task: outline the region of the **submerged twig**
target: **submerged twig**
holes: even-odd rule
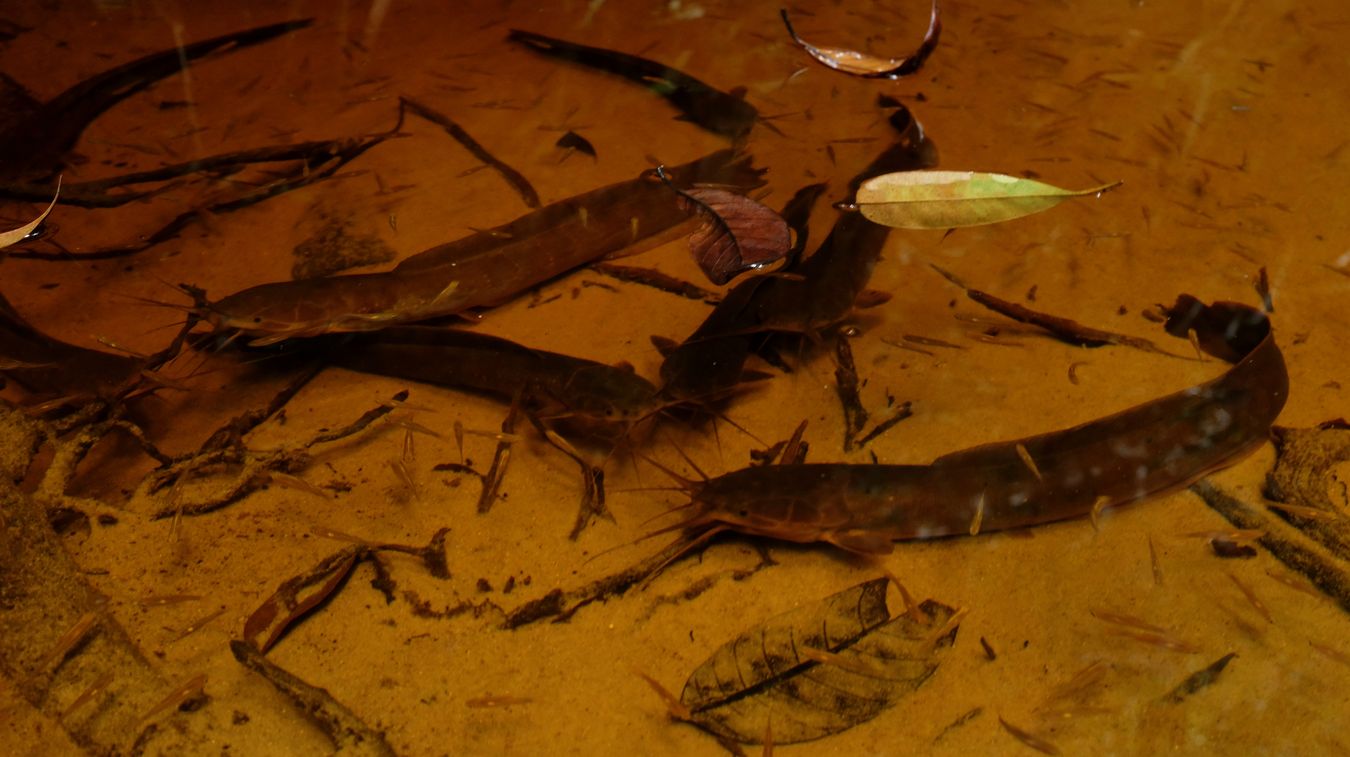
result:
[[[843,448],[847,452],[854,448],[856,438],[866,424],[869,416],[861,401],[859,393],[859,381],[848,337],[841,333],[836,336],[836,347],[835,356],[836,362],[835,377],[836,391],[842,404],[845,423],[845,431]]]
[[[1265,531],[1257,542],[1288,567],[1308,578],[1315,586],[1338,603],[1345,611],[1350,612],[1350,574],[1337,559],[1316,543],[1301,544],[1292,533],[1292,527],[1280,527],[1278,520],[1267,516],[1229,494],[1207,479],[1203,479],[1190,486],[1190,490],[1197,495],[1209,506],[1238,528]]]
[[[383,733],[368,726],[348,708],[336,700],[327,690],[308,683],[267,659],[257,648],[244,641],[234,640],[229,645],[236,660],[260,675],[291,701],[328,736],[341,754],[364,755],[393,757],[395,753],[385,739]]]
[[[477,513],[487,514],[499,496],[500,487],[510,460],[515,423],[521,409],[522,397],[518,394],[513,400],[507,415],[500,426],[503,438],[498,441],[488,472],[482,476],[482,487],[477,505]]]
[[[717,294],[692,283],[664,273],[656,269],[602,262],[591,265],[592,270],[619,280],[641,284],[690,299],[713,303],[719,299]]]
[[[953,274],[935,265],[934,270],[966,292],[968,298],[993,311],[1019,322],[1037,326],[1057,339],[1076,346],[1097,347],[1114,344],[1174,357],[1180,356],[1159,347],[1150,340],[1089,327],[1069,319],[1036,311],[968,286]]]
[[[476,158],[495,170],[519,194],[526,205],[531,208],[539,208],[541,203],[538,194],[529,181],[520,172],[498,159],[482,146],[451,118],[407,96],[400,96],[400,109],[405,109],[443,128],[449,135],[463,146]]]
[[[557,588],[540,598],[527,602],[508,613],[503,623],[504,628],[513,629],[548,618],[555,622],[565,622],[580,609],[592,603],[625,594],[630,588],[640,585],[654,576],[672,560],[689,548],[686,540],[677,540],[664,549],[623,570],[571,590]],[[774,563],[762,554],[763,559],[752,568],[735,571],[732,575],[733,580],[743,580],[763,568]]]
[[[285,635],[293,625],[303,619],[341,587],[357,563],[377,557],[380,552],[400,552],[420,558],[432,576],[443,579],[450,577],[445,554],[445,543],[450,529],[442,528],[435,533],[425,547],[386,543],[371,543],[358,540],[324,558],[315,565],[281,583],[275,592],[249,616],[244,625],[244,640],[264,654]]]
[[[143,479],[133,495],[133,500],[164,499],[159,493],[168,488],[168,500],[152,513],[151,518],[201,514],[229,505],[264,485],[274,472],[293,473],[307,466],[312,458],[309,451],[314,446],[347,438],[363,431],[376,420],[392,411],[396,405],[386,403],[367,412],[347,426],[331,431],[325,431],[302,443],[263,451],[249,450],[234,434],[239,428],[227,423],[228,432],[212,435],[221,446],[209,447],[204,445],[201,451],[177,460],[173,464],[155,471]],[[200,477],[205,470],[222,466],[230,466],[238,468],[231,478],[209,489],[190,501],[183,496],[182,487],[187,480]],[[407,397],[407,390],[394,394],[395,403]]]
[[[114,259],[138,253],[174,238],[195,221],[216,216],[254,205],[271,198],[333,177],[338,170],[373,147],[398,134],[402,121],[401,113],[399,121],[390,131],[366,136],[306,144],[311,151],[295,169],[268,183],[240,190],[220,200],[182,212],[159,229],[130,243],[79,252],[62,251],[52,252],[24,249],[9,253],[15,257],[57,261]]]

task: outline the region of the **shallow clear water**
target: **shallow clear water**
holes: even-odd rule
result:
[[[1278,424],[1299,429],[1348,414],[1343,382],[1350,234],[1342,195],[1350,66],[1341,51],[1350,18],[1337,2],[1091,3],[944,3],[941,45],[919,73],[896,82],[854,78],[820,67],[786,37],[775,3],[321,3],[240,3],[204,11],[193,4],[11,4],[0,69],[42,101],[81,79],[146,53],[264,23],[313,15],[313,27],[197,63],[115,106],[85,129],[61,173],[68,184],[245,148],[388,131],[404,94],[452,117],[490,152],[528,177],[545,204],[725,147],[728,140],[679,119],[668,102],[623,80],[534,54],[504,40],[514,27],[658,59],[725,91],[742,85],[761,116],[745,147],[768,172],[763,203],[777,208],[805,183],[830,182],[811,220],[811,249],[830,229],[850,179],[894,139],[877,96],[904,101],[940,151],[942,168],[1034,176],[1069,189],[1123,181],[1121,188],[1018,221],[972,229],[892,232],[869,286],[892,294],[888,303],[856,314],[852,345],[864,407],[883,420],[892,402],[911,402],[915,413],[860,451],[846,452],[831,350],[809,343],[785,358],[796,367],[725,404],[726,424],[661,423],[639,452],[691,474],[678,449],[711,475],[747,466],[750,453],[808,423],[811,461],[925,463],[946,452],[1072,426],[1219,376],[1226,366],[1113,347],[1090,350],[1060,344],[981,310],[929,267],[935,263],[978,289],[1089,325],[1152,339],[1190,353],[1141,314],[1181,293],[1258,305],[1257,269],[1269,273],[1275,333],[1290,368],[1291,395]],[[397,753],[722,753],[700,729],[673,722],[635,668],[674,690],[717,647],[759,621],[890,570],[915,594],[968,610],[954,644],[926,683],[872,720],[827,738],[779,750],[806,754],[1010,752],[1021,749],[1000,718],[1070,753],[1344,752],[1346,610],[1333,596],[1301,594],[1271,576],[1293,574],[1265,545],[1251,559],[1219,559],[1199,533],[1235,527],[1187,490],[1082,519],[1015,532],[902,544],[874,562],[832,550],[729,538],[672,565],[647,587],[581,609],[567,621],[502,630],[503,615],[525,602],[608,575],[659,550],[663,538],[631,544],[661,512],[686,500],[653,467],[620,454],[605,463],[613,520],[568,540],[581,488],[574,464],[530,431],[520,434],[499,502],[477,516],[478,480],[433,468],[462,458],[452,428],[495,432],[508,406],[455,390],[327,368],[247,439],[254,450],[297,444],[410,389],[403,417],[434,430],[405,455],[405,428],[389,424],[323,449],[298,475],[327,496],[275,484],[205,516],[154,521],[123,496],[154,465],[125,442],[99,445],[72,490],[117,520],[66,542],[121,624],[171,683],[207,673],[205,708],[160,719],[159,751],[321,754],[332,745],[284,699],[230,656],[227,643],[279,584],[347,544],[331,534],[418,545],[447,526],[450,580],[435,580],[412,558],[384,559],[400,590],[386,604],[369,563],[268,655],[381,730]],[[92,348],[100,337],[141,353],[162,347],[182,313],[136,300],[184,301],[166,282],[201,286],[213,297],[291,276],[297,246],[323,232],[378,239],[399,259],[527,213],[519,194],[436,126],[410,118],[401,131],[323,181],[240,211],[209,214],[146,251],[105,261],[5,259],[3,294],[43,332]],[[654,381],[662,359],[649,337],[685,338],[709,313],[709,305],[582,270],[486,312],[474,329],[607,364],[625,360]],[[185,453],[242,409],[262,406],[295,375],[295,367],[194,351],[166,371],[181,387],[140,401],[133,416],[166,452]],[[57,207],[55,240],[74,253],[130,241],[266,172],[177,187],[115,211]],[[807,41],[904,56],[923,37],[927,6],[802,3],[788,10]],[[1267,508],[1262,486],[1276,456],[1269,443],[1210,480],[1263,515],[1266,530],[1288,542],[1318,544]],[[0,706],[26,748],[73,749],[19,697],[12,680]],[[681,239],[622,261],[706,285]],[[1184,653],[1120,635],[1092,609],[1143,618],[1196,650]],[[1045,714],[1050,692],[1100,662],[1106,671],[1070,718]],[[1238,655],[1213,683],[1177,704],[1165,699],[1187,677],[1231,651]],[[496,441],[470,432],[462,453],[485,471]],[[595,159],[554,145],[570,129],[595,145]],[[1344,463],[1328,489],[1335,519],[1345,513]],[[907,334],[959,346],[904,350]],[[1316,545],[1329,569],[1345,570],[1347,555]],[[6,204],[7,218],[30,219],[34,205]],[[993,323],[1003,327],[996,344],[974,338]],[[146,607],[159,594],[200,598]],[[405,459],[413,486],[390,464]],[[1236,585],[1260,597],[1267,619]]]

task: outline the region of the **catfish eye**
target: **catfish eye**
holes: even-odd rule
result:
[[[739,512],[739,516],[742,518],[748,518],[749,513],[748,509],[741,509]]]
[[[252,319],[254,323],[260,323],[262,322],[262,318],[260,316],[256,316]]]

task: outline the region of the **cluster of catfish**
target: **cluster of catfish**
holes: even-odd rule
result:
[[[318,353],[335,365],[504,396],[583,467],[589,486],[573,536],[604,506],[600,477],[550,426],[565,420],[593,432],[626,434],[637,424],[675,407],[703,408],[735,393],[756,375],[744,367],[752,355],[777,364],[784,340],[826,336],[856,308],[885,301],[865,288],[892,227],[940,228],[996,222],[1046,208],[1075,193],[998,175],[925,170],[937,164],[937,151],[907,108],[894,107],[895,142],[849,183],[851,198],[816,251],[806,258],[807,218],[824,185],[805,186],[778,215],[743,196],[763,184],[749,157],[730,149],[548,205],[512,222],[409,257],[391,271],[260,285],[213,302],[195,288],[193,315],[211,325],[216,341]],[[1287,374],[1265,314],[1234,302],[1206,305],[1184,294],[1165,313],[1166,331],[1235,366],[1217,379],[1073,428],[954,452],[925,465],[806,464],[797,438],[782,461],[688,483],[691,517],[660,531],[687,531],[662,553],[596,590],[618,593],[721,532],[732,531],[798,542],[824,541],[853,552],[885,553],[895,540],[995,531],[1086,515],[1184,485],[1261,445],[1287,394]],[[930,602],[892,618],[885,605],[885,582],[870,582],[762,625],[733,640],[696,671],[671,710],[728,740],[773,742],[769,719],[790,711],[798,726],[776,734],[781,744],[817,738],[869,719],[930,676],[964,613]],[[665,356],[657,385],[626,369],[541,350],[470,331],[414,324],[492,306],[585,264],[682,234],[691,214],[703,222],[690,238],[691,250],[711,282],[734,285],[692,335],[681,343],[657,341]],[[425,548],[358,543],[281,586],[249,619],[233,652],[330,727],[329,735],[387,751],[381,736],[319,690],[274,667],[263,655],[293,623],[331,595],[356,562],[390,550],[422,555],[433,575],[444,576],[444,529]],[[64,344],[31,327],[0,297],[0,372],[64,402],[90,397],[116,403],[156,385],[152,372],[176,354],[187,331],[157,355],[131,358]],[[537,51],[624,76],[664,95],[690,122],[740,141],[759,119],[753,105],[657,62],[523,32],[510,38]],[[149,56],[123,75],[104,78],[83,95],[58,98],[46,111],[72,125],[175,69],[161,56]],[[941,21],[934,5],[928,34],[915,54],[896,60],[804,43],[782,15],[792,39],[823,65],[853,75],[893,78],[917,71],[936,46]],[[975,301],[1083,347],[1122,343],[1122,339],[966,289]],[[531,208],[539,204],[522,176],[481,149],[453,121],[405,98],[403,108],[438,123],[519,189]],[[88,204],[121,202],[147,193],[107,195],[108,188],[175,176],[169,168],[67,189],[66,197]],[[72,146],[80,129],[52,132],[31,128],[7,133],[38,145],[25,155],[48,167]],[[231,45],[243,46],[304,25],[298,21],[184,47],[188,59]],[[198,161],[173,170],[216,170],[270,157],[311,155],[279,148]],[[338,166],[382,137],[320,146]],[[512,613],[508,625],[566,611],[559,591],[541,600],[544,610]],[[40,226],[47,214],[0,237],[0,248],[26,238]],[[11,184],[11,196],[46,199],[47,191]],[[178,232],[191,212],[150,237],[149,245]],[[570,599],[573,609],[600,596],[586,592]],[[184,698],[205,683],[201,675],[183,686]]]
[[[928,465],[794,464],[745,468],[710,480],[686,482],[694,515],[664,530],[688,530],[687,550],[726,530],[800,542],[825,541],[855,552],[888,552],[894,540],[994,531],[1095,514],[1106,508],[1177,489],[1239,459],[1263,442],[1287,397],[1288,375],[1265,314],[1245,305],[1224,302],[1206,305],[1184,294],[1162,312],[1168,334],[1191,339],[1203,352],[1235,364],[1224,376],[1146,404],[1064,430],[950,453]],[[855,200],[839,218],[818,251],[804,261],[793,257],[774,275],[752,277],[733,288],[692,336],[680,344],[663,344],[661,396],[672,401],[721,396],[744,379],[744,363],[752,353],[774,361],[776,335],[818,335],[863,302],[865,288],[890,227],[937,228],[998,222],[1048,208],[1068,197],[1104,192],[1114,184],[1072,193],[1036,182],[992,174],[916,170],[934,166],[937,154],[907,110],[900,108],[892,118],[902,137],[849,184]],[[511,37],[545,53],[626,76],[668,96],[687,119],[734,138],[744,136],[757,117],[753,108],[688,76],[652,62],[522,32]],[[915,70],[931,52],[941,27],[935,6],[928,34],[915,56],[888,60],[806,43],[788,26],[794,40],[826,66],[858,75],[895,77]],[[1130,340],[1012,305],[970,289],[970,297],[1077,345],[1095,347]],[[783,212],[789,220],[806,209],[820,188],[806,188]],[[798,254],[805,242],[804,226],[796,223]]]
[[[799,259],[807,240],[806,220],[824,185],[805,187],[785,206],[782,217],[744,196],[763,183],[748,155],[724,149],[685,165],[648,171],[634,179],[553,203],[511,222],[414,255],[389,271],[264,284],[212,302],[195,289],[195,313],[229,340],[244,338],[252,348],[283,344],[288,350],[322,348],[330,362],[344,367],[497,395],[522,408],[550,442],[581,464],[587,491],[572,536],[603,511],[602,474],[551,429],[556,422],[583,428],[591,435],[627,435],[637,424],[679,407],[702,408],[735,392],[751,377],[743,368],[752,351],[770,356],[772,333],[813,334],[843,318],[854,306],[884,243],[887,230],[852,213],[808,261]],[[681,235],[691,214],[703,222],[690,238],[691,250],[710,281],[721,286],[747,271],[762,273],[735,287],[702,328],[681,345],[669,344],[658,387],[624,366],[613,366],[528,347],[495,337],[449,328],[413,324],[495,305],[580,266]],[[622,75],[657,89],[696,123],[718,133],[742,138],[757,115],[752,106],[682,73],[642,58],[517,31],[510,38],[545,53]],[[934,165],[937,153],[902,107],[891,121],[901,130],[899,142],[858,179]],[[520,189],[529,183],[483,151],[452,120],[406,97],[403,107],[442,126]],[[528,205],[534,196],[532,190],[520,192]]]
[[[588,472],[588,491],[574,535],[604,506],[598,473],[547,427],[562,420],[625,431],[673,406],[703,406],[736,392],[752,376],[744,366],[752,354],[776,364],[782,337],[820,336],[859,306],[884,300],[865,289],[892,226],[934,228],[996,222],[1050,207],[1065,198],[1110,188],[1068,192],[1036,182],[991,174],[922,170],[936,165],[936,150],[907,109],[897,106],[889,122],[900,132],[894,143],[848,184],[852,198],[814,254],[804,258],[807,216],[824,186],[805,187],[787,204],[781,219],[742,196],[763,183],[748,156],[729,150],[550,204],[516,220],[410,257],[390,271],[263,284],[212,302],[196,289],[194,313],[228,340],[244,339],[253,347],[320,348],[336,365],[507,396]],[[1010,528],[1083,515],[1178,487],[1231,462],[1260,442],[1284,402],[1288,379],[1264,314],[1231,302],[1206,306],[1184,296],[1166,311],[1168,333],[1194,336],[1201,349],[1237,365],[1217,380],[1072,429],[952,453],[927,466],[789,464],[746,469],[688,485],[694,516],[666,530],[699,529],[689,547],[725,529],[802,542],[826,541],[857,552],[887,551],[892,540]],[[657,386],[629,370],[554,353],[467,331],[413,324],[495,305],[566,272],[639,245],[657,245],[681,233],[690,212],[704,220],[690,244],[709,278],[719,285],[750,269],[777,268],[739,281],[684,343],[658,342],[665,355]],[[746,100],[651,60],[515,30],[509,39],[542,53],[624,77],[660,93],[695,124],[740,142],[759,118]],[[855,75],[897,77],[916,70],[934,49],[942,25],[935,7],[924,42],[912,57],[888,59],[806,44],[787,26],[795,42],[826,66]],[[462,128],[406,99],[403,105],[438,122],[467,145]]]

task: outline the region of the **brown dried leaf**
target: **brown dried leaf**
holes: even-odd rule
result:
[[[372,558],[382,552],[396,552],[419,557],[433,577],[444,579],[450,577],[445,555],[445,542],[450,529],[445,527],[436,531],[426,546],[420,547],[391,543],[372,543],[319,526],[314,532],[322,536],[355,542],[328,556],[312,567],[284,581],[270,597],[252,613],[245,623],[242,642],[265,654],[293,624],[320,605],[342,586],[357,562]]]
[[[723,285],[742,272],[765,267],[782,259],[791,248],[791,233],[785,220],[773,210],[742,195],[721,189],[695,188],[679,191],[679,202],[686,211],[698,213],[704,222],[689,238],[690,251],[705,274],[714,284]]]
[[[908,613],[892,619],[886,603],[887,578],[869,580],[826,598],[775,617],[744,632],[721,647],[692,673],[680,696],[692,722],[717,736],[747,743],[760,743],[772,718],[776,744],[797,743],[837,733],[875,717],[924,682],[937,668],[939,653],[952,645],[955,629],[943,635],[934,649],[931,635],[952,617],[953,609],[933,601],[923,603],[927,622],[917,622]]]
[[[838,71],[863,77],[897,79],[918,71],[937,46],[941,30],[941,24],[938,2],[934,0],[932,7],[929,27],[921,44],[910,56],[899,58],[886,58],[844,48],[818,47],[805,42],[797,34],[789,21],[786,9],[779,11],[789,34],[795,42],[820,63]]]
[[[364,545],[353,545],[331,555],[313,568],[284,582],[245,622],[244,639],[265,654],[292,624],[320,604],[336,590],[351,571],[356,562],[369,548]]]

